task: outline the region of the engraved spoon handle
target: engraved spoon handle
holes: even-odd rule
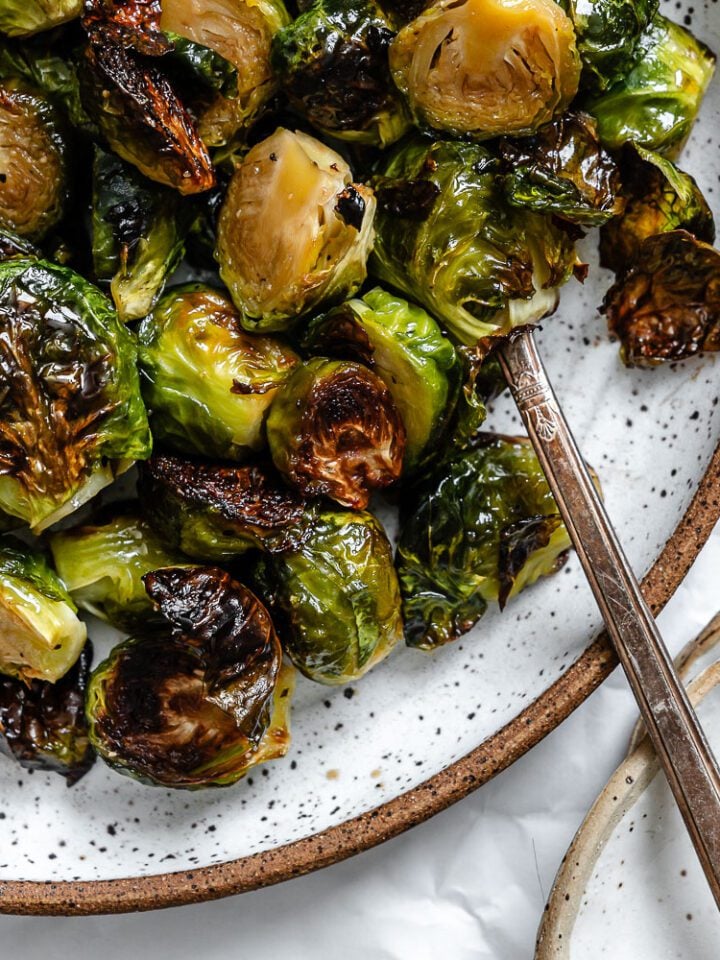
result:
[[[519,331],[499,349],[499,358],[510,387],[620,659],[717,904],[720,909],[720,771],[640,589],[575,442],[548,379],[529,328]]]

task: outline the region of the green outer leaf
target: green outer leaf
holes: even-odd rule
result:
[[[2,0],[0,11],[0,33],[5,33],[11,36],[25,36],[47,30],[79,16],[82,10],[83,0]]]
[[[216,51],[170,31],[164,32],[173,45],[173,51],[166,56],[169,63],[175,65],[199,83],[229,99],[238,97],[238,72],[236,67]]]
[[[578,48],[585,70],[584,79],[587,85],[602,90],[626,75],[633,65],[636,46],[641,35],[657,13],[658,0],[569,0],[569,12],[575,26],[578,40]]]

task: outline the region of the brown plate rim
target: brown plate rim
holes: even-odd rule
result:
[[[0,881],[0,913],[30,915],[75,915],[108,914],[151,910],[217,899],[281,882],[333,864],[389,840],[450,806],[502,771],[552,731],[593,692],[618,663],[607,637],[603,632],[555,683],[509,723],[461,759],[414,788],[372,810],[312,836],[240,859],[193,870],[103,881]],[[655,613],[664,607],[685,576],[720,516],[720,444],[714,453],[690,505],[643,582],[643,591]]]

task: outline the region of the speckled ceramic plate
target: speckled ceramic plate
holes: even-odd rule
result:
[[[70,791],[59,778],[28,773],[6,761],[0,765],[0,912],[75,913],[147,909],[221,896],[281,880],[326,865],[383,841],[446,807],[510,764],[568,715],[616,665],[612,654],[599,634],[600,618],[575,558],[563,572],[526,592],[503,613],[492,611],[468,637],[433,656],[402,649],[356,686],[333,690],[300,680],[293,712],[293,745],[287,758],[262,769],[231,789],[190,794],[142,786],[99,765]],[[713,355],[649,372],[624,370],[596,309],[612,277],[597,268],[593,242],[583,251],[594,266],[588,282],[564,290],[561,308],[539,337],[543,354],[584,453],[601,475],[609,510],[637,572],[646,575],[650,601],[661,607],[681,580],[720,513],[720,412],[720,369]],[[683,159],[717,210],[720,118],[720,88],[716,79]],[[720,47],[718,7],[685,7],[680,3],[663,5],[673,18],[691,17],[693,29],[715,48]],[[492,412],[489,427],[506,433],[520,430],[510,402],[504,399]],[[100,656],[104,642],[101,627],[90,628]]]

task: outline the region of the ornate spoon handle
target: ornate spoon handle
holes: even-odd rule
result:
[[[644,720],[719,908],[720,904],[720,771],[635,578],[582,458],[550,384],[529,328],[521,330],[500,349],[500,362],[602,614],[641,711]]]

